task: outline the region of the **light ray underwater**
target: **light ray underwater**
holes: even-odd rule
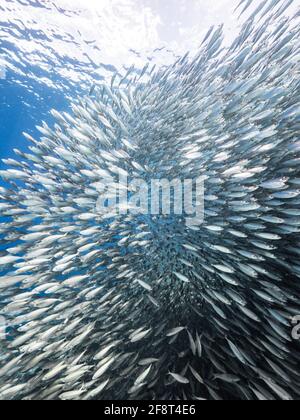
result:
[[[242,0],[237,8],[243,23],[240,33],[229,47],[224,47],[222,26],[211,28],[195,56],[188,54],[166,68],[154,68],[148,64],[137,74],[131,69],[122,80],[117,73],[109,83],[96,84],[88,95],[72,104],[72,113],[51,111],[57,123],[50,127],[44,122],[39,123],[40,139],[25,133],[29,147],[28,153],[15,149],[16,159],[5,159],[6,168],[0,172],[6,186],[0,187],[1,234],[0,271],[0,315],[7,320],[7,339],[0,342],[0,399],[33,400],[300,400],[300,341],[292,338],[293,318],[300,315],[300,145],[299,12],[292,16],[285,15],[294,0],[264,0],[249,18],[243,18],[252,1]],[[130,179],[205,179],[204,223],[190,229],[181,215],[120,214],[103,216],[96,211],[99,190],[106,181],[112,190],[120,172]]]

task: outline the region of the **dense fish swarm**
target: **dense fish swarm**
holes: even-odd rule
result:
[[[147,81],[113,78],[111,85],[103,85],[73,107],[72,115],[52,111],[58,123],[51,129],[45,123],[39,129],[43,136],[38,142],[27,135],[32,144],[30,154],[16,151],[19,159],[6,161],[11,168],[0,172],[8,187],[0,190],[0,211],[7,219],[1,226],[0,286],[1,292],[0,314],[8,322],[7,339],[1,341],[0,368],[0,399],[267,399],[296,399],[300,398],[299,342],[292,340],[291,318],[299,313],[300,271],[300,146],[299,15],[284,17],[293,0],[265,0],[243,25],[240,34],[229,48],[223,48],[222,27],[211,28],[195,58],[184,57],[165,70],[151,71],[146,67],[139,76],[149,75]],[[120,215],[113,218],[103,217],[95,210],[100,186],[109,176],[116,180],[119,170],[130,178],[194,178],[205,175],[205,221],[199,228],[189,229],[181,216]],[[240,11],[252,2],[241,1]]]

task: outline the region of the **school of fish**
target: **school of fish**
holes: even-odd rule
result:
[[[0,188],[1,234],[0,271],[0,314],[7,322],[6,340],[0,340],[0,399],[47,400],[124,400],[128,399],[161,400],[296,400],[300,398],[300,343],[291,338],[291,319],[300,313],[300,103],[300,41],[299,12],[287,17],[286,11],[296,0],[264,0],[251,16],[244,20],[240,33],[229,48],[223,48],[223,27],[211,27],[196,56],[186,55],[171,66],[161,69],[145,67],[137,77],[131,77],[132,67],[122,80],[116,75],[109,84],[98,86],[86,97],[73,104],[71,113],[51,111],[57,122],[52,128],[44,122],[39,128],[42,137],[36,140],[25,134],[30,144],[28,153],[15,150],[18,158],[5,160],[9,169],[0,172],[6,186]],[[205,219],[203,225],[190,229],[180,215],[100,215],[95,208],[102,186],[121,172],[131,179],[168,179],[205,177]],[[242,0],[237,9],[243,16],[252,4],[252,0]]]

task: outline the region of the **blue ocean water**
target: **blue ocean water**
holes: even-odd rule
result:
[[[93,86],[109,83],[112,76],[117,73],[121,77],[128,73],[132,77],[139,75],[146,62],[160,69],[190,51],[191,55],[197,48],[212,23],[216,26],[221,22],[225,23],[225,45],[239,28],[239,23],[234,14],[235,0],[225,0],[208,6],[205,0],[168,0],[163,2],[158,0],[63,0],[46,1],[28,0],[0,1],[0,159],[14,158],[14,148],[25,152],[30,144],[21,133],[26,132],[36,138],[42,137],[35,127],[45,122],[51,127],[55,122],[49,111],[65,112],[81,97],[87,95]],[[242,363],[241,370],[243,377],[245,357],[232,342],[244,344],[239,331],[237,336],[226,344],[225,358],[232,353]],[[232,273],[227,265],[216,265],[216,258],[223,259],[220,253],[228,253],[228,249],[214,244],[212,239],[207,248],[220,252],[213,254],[211,263],[221,273]],[[113,242],[103,246],[100,241],[93,264],[103,262],[100,252],[117,245]],[[245,242],[237,244],[231,241],[246,261],[255,259],[251,253],[244,249]],[[270,284],[265,281],[258,291],[259,298],[273,302],[273,298],[263,293]],[[14,242],[21,236],[14,236],[14,225],[9,225],[10,246],[19,244]],[[201,338],[197,330],[196,341],[190,340],[191,350],[197,341],[198,353],[202,353]],[[250,273],[249,277],[257,277],[249,266],[243,265],[242,274]],[[84,275],[85,271],[80,271],[75,264],[70,271],[75,275]],[[228,299],[216,294],[212,297],[227,305]],[[173,274],[184,282],[189,279],[176,270]],[[187,260],[181,259],[180,263],[185,269],[193,267]],[[15,330],[8,331],[8,341],[13,341]],[[111,239],[117,242],[122,238],[117,231]],[[47,294],[42,291],[34,297],[46,298]],[[67,280],[58,273],[55,280]],[[216,231],[216,226],[209,225],[207,230]],[[277,389],[276,394],[285,396],[282,389]],[[180,362],[176,371],[180,372],[184,364]],[[253,0],[250,12],[259,2]],[[38,226],[42,221],[37,217],[34,223]],[[218,399],[211,388],[210,397]],[[98,273],[108,267],[97,267]],[[4,168],[5,162],[0,161],[0,169]],[[121,246],[121,252],[126,252],[126,246]],[[210,251],[204,256],[210,261]],[[59,172],[60,180],[64,179],[63,173]],[[211,201],[217,201],[215,196],[210,196]],[[265,245],[256,241],[258,248]],[[204,340],[210,352],[211,345]],[[60,217],[66,222],[68,215]],[[61,255],[65,252],[63,241]],[[187,302],[181,297],[185,308]],[[220,163],[220,154],[215,161]],[[167,228],[165,237],[169,240]],[[275,295],[279,289],[272,289]],[[148,351],[148,345],[141,348]],[[6,220],[0,217],[1,224]],[[180,323],[186,325],[184,318]],[[224,339],[222,330],[220,340]],[[166,258],[168,267],[171,262]],[[239,296],[233,295],[238,302]],[[166,377],[173,374],[166,372]],[[194,328],[193,321],[189,325]],[[77,172],[82,168],[78,165]],[[278,271],[275,264],[274,272]],[[224,396],[227,390],[224,386]],[[290,225],[297,223],[293,220]],[[3,270],[2,275],[8,274]]]
[[[211,25],[223,22],[227,25],[225,32],[230,40],[238,29],[237,16],[232,13],[236,4],[235,0],[225,0],[207,7],[207,2],[198,0],[170,0],[166,1],[154,0],[58,0],[50,1],[28,0],[1,0],[0,5],[0,159],[15,157],[12,149],[26,150],[27,142],[21,132],[26,132],[34,136],[38,135],[35,126],[45,120],[50,126],[53,121],[49,113],[52,108],[62,111],[68,110],[69,104],[76,98],[88,93],[93,83],[100,83],[104,80],[109,80],[116,71],[123,75],[133,64],[137,69],[143,68],[146,62],[160,66],[172,63],[174,59],[189,50],[197,49],[201,39]],[[0,168],[4,165],[1,159]]]
[[[43,119],[50,124],[52,123],[52,118],[49,112],[52,108],[59,109],[67,109],[68,103],[64,97],[63,94],[59,95],[51,89],[43,89],[43,95],[47,101],[41,106],[36,102],[34,96],[26,88],[15,85],[11,80],[13,76],[9,70],[5,80],[0,81],[1,102],[0,113],[0,123],[1,131],[0,136],[1,140],[0,145],[0,155],[2,159],[11,158],[15,158],[14,148],[24,151],[27,150],[28,142],[22,134],[24,131],[34,136],[39,136],[35,127],[37,122]],[[1,159],[0,168],[5,166]]]
[[[25,131],[32,135],[37,134],[35,126],[43,120],[51,124],[50,110],[54,108],[58,110],[67,110],[70,103],[76,98],[88,93],[93,84],[109,81],[116,72],[123,76],[133,65],[138,71],[148,62],[159,67],[173,63],[176,58],[197,50],[209,28],[224,23],[225,45],[231,42],[240,29],[239,13],[233,13],[239,1],[233,0],[224,0],[210,3],[205,0],[54,0],[0,0],[0,159],[13,156],[13,148],[25,149],[27,143],[21,133]],[[260,0],[253,0],[248,15],[260,4]]]

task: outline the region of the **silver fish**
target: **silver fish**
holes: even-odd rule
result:
[[[230,46],[223,44],[224,25],[210,27],[196,55],[187,54],[168,66],[150,70],[148,62],[140,69],[131,67],[122,74],[116,71],[111,81],[95,82],[89,95],[72,101],[69,112],[50,111],[56,122],[51,127],[43,121],[39,125],[40,139],[25,135],[29,145],[28,153],[15,149],[16,159],[6,159],[0,173],[4,183],[0,188],[1,236],[0,265],[0,399],[49,400],[132,399],[146,400],[177,399],[182,400],[283,399],[300,399],[298,345],[292,338],[291,319],[299,314],[300,200],[299,94],[299,13],[290,18],[284,15],[296,0],[263,0],[254,6],[253,0],[241,0],[236,9],[242,18],[240,33]],[[139,214],[131,210],[139,189],[136,183],[128,186],[119,177],[135,180],[204,178],[204,223],[189,227],[185,216],[169,212],[165,214]],[[115,188],[132,200],[121,204],[121,212],[99,212],[99,199],[113,200]]]

